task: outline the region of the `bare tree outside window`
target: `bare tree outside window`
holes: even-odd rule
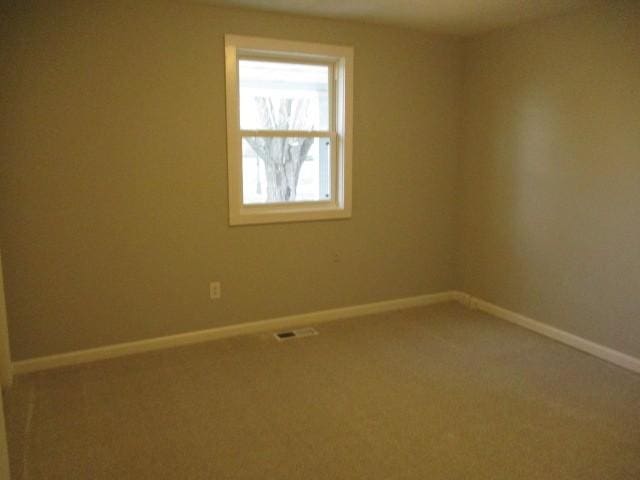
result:
[[[246,140],[264,165],[266,176],[267,203],[295,201],[301,168],[315,139],[310,137],[303,138],[281,137],[247,137]],[[260,128],[266,130],[300,130],[304,128],[309,108],[309,99],[281,98],[276,109],[272,99],[264,97],[256,97],[255,100],[261,124]]]
[[[329,139],[325,136],[329,126],[328,79],[330,70],[327,65],[289,63],[248,59],[239,63],[241,122],[243,137],[243,179],[245,203],[279,203],[326,200],[330,198]],[[318,132],[318,135],[296,136],[295,132]],[[261,133],[250,136],[250,130]]]

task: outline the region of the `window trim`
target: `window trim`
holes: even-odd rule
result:
[[[227,34],[225,39],[226,104],[229,205],[229,224],[236,225],[342,219],[351,217],[352,149],[353,57],[353,47],[233,35]],[[330,108],[329,131],[290,131],[287,135],[296,136],[330,137],[332,141],[332,180],[332,199],[327,201],[258,204],[243,204],[242,154],[242,135],[251,132],[260,134],[260,130],[240,130],[238,62],[239,57],[246,58],[251,56],[264,59],[287,60],[313,63],[332,64],[335,78],[332,86],[334,99]],[[272,130],[269,135],[275,135]]]

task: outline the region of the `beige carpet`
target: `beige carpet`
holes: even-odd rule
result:
[[[278,342],[268,334],[243,337],[21,377],[6,397],[11,463],[15,479],[521,479],[640,479],[640,376],[629,372],[505,322],[451,304],[318,325],[319,336]]]

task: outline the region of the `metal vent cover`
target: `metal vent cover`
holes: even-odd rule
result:
[[[295,338],[299,338],[311,336],[318,335],[318,333],[314,328],[310,327],[305,328],[297,329],[279,332],[275,333],[274,336],[278,341],[282,341],[289,340]]]

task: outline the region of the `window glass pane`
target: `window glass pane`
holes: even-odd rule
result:
[[[329,130],[329,67],[325,65],[316,65],[250,60],[239,60],[240,114],[241,129],[258,130]]]
[[[255,204],[310,201],[327,201],[331,199],[331,142],[329,137],[302,138],[282,137],[245,137],[242,142],[243,160],[242,168],[243,182],[243,204]]]

